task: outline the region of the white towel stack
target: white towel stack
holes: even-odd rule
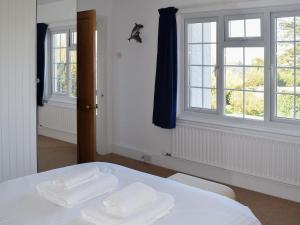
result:
[[[67,208],[71,208],[88,200],[95,198],[104,194],[113,191],[117,187],[118,183],[118,179],[114,176],[110,174],[101,173],[97,167],[92,167],[88,168],[78,170],[71,171],[56,179],[52,181],[47,181],[42,183],[37,186],[38,193],[43,197],[48,200],[56,204]]]
[[[171,195],[155,191],[154,189],[144,184],[138,182],[133,184],[132,184],[104,199],[102,205],[98,207],[92,207],[82,210],[82,218],[88,222],[97,225],[149,225],[153,223],[164,216],[167,215],[174,206],[174,199]]]

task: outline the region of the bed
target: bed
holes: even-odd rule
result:
[[[100,197],[87,202],[73,209],[68,209],[57,206],[39,196],[36,191],[36,185],[44,181],[50,180],[66,172],[75,168],[82,168],[93,165],[99,167],[100,170],[116,175],[119,180],[119,185],[118,189],[137,181],[142,182],[162,192],[166,192],[174,196],[176,203],[174,208],[171,213],[155,223],[155,225],[262,225],[248,208],[235,201],[220,195],[198,189],[167,179],[158,177],[113,164],[100,162],[94,163],[78,165],[54,170],[9,181],[0,184],[0,225],[63,225],[77,220],[80,216],[80,211],[91,204],[95,204],[105,196]]]

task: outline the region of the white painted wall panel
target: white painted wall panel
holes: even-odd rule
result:
[[[37,169],[36,148],[36,97],[35,74],[36,62],[35,58],[36,48],[36,0],[0,0],[0,96],[0,182],[9,179],[30,174],[35,173]]]

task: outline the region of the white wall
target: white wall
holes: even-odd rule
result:
[[[77,142],[77,131],[76,106],[76,102],[70,103],[71,102],[65,103],[60,100],[54,98],[50,98],[47,103],[44,104],[44,107],[38,107],[38,134],[46,136],[68,142],[76,144]],[[77,6],[77,0],[64,0],[45,4],[39,4],[37,8],[37,21],[40,23],[44,23],[48,24],[50,29],[52,28],[70,26],[76,26]],[[51,75],[49,75],[49,82],[51,82]]]
[[[255,7],[259,5],[278,4],[282,3],[276,0],[270,1],[233,1],[221,0],[212,2],[208,0],[168,0],[164,1],[158,0],[120,0],[114,2],[113,13],[114,17],[113,30],[113,79],[111,89],[113,90],[112,125],[112,135],[113,151],[122,154],[140,159],[141,155],[145,153],[151,156],[154,163],[171,167],[175,169],[191,173],[197,175],[248,188],[287,198],[293,199],[293,196],[299,195],[300,190],[299,187],[293,186],[293,190],[288,190],[287,185],[280,183],[276,183],[278,190],[272,192],[273,183],[268,180],[262,179],[252,176],[250,177],[257,179],[251,183],[245,181],[251,179],[241,176],[243,174],[213,167],[209,169],[203,169],[204,164],[196,164],[188,161],[171,159],[161,156],[167,152],[172,152],[172,132],[158,128],[152,125],[152,118],[157,48],[158,14],[158,9],[162,7],[171,6],[182,8],[187,8],[186,11],[192,11],[196,4],[200,9],[210,8],[210,10],[226,8]],[[142,32],[143,44],[129,43],[127,39],[135,22],[143,24],[145,27]],[[298,1],[288,1],[295,4]],[[229,178],[224,180],[224,177]]]
[[[0,0],[0,96],[0,182],[6,180],[34,173],[36,173],[37,169],[36,140],[36,94],[35,75],[36,62],[35,58],[36,48],[36,43],[35,39],[36,35],[36,0]]]
[[[39,4],[37,8],[37,21],[40,23],[46,23],[50,24],[60,22],[66,21],[70,21],[71,20],[75,22],[76,21],[76,17],[77,5],[76,0],[63,0],[61,1],[44,4]]]

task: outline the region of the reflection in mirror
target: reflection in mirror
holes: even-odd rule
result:
[[[37,97],[38,111],[37,115],[38,131],[38,168],[39,172],[70,165],[77,163],[77,127],[76,115],[77,101],[77,35],[76,26],[77,4],[77,0],[37,0],[37,80],[38,84],[37,89]]]

